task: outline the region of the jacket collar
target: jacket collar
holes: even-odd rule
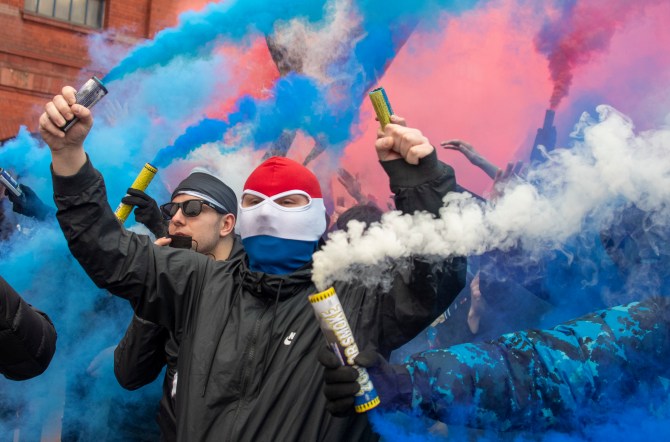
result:
[[[254,296],[263,299],[274,301],[277,299],[281,301],[297,295],[305,295],[307,289],[312,283],[311,279],[312,271],[312,262],[309,263],[292,273],[287,275],[276,275],[251,271],[248,267],[248,261],[243,259],[241,272],[242,276],[242,283],[245,290]]]

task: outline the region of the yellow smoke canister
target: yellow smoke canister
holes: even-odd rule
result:
[[[146,163],[130,187],[144,192],[158,171],[155,167],[148,163]],[[134,207],[132,206],[121,202],[114,213],[121,223],[125,222]]]

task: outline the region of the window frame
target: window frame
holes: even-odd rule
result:
[[[95,0],[85,0],[84,11],[83,15],[84,19],[83,23],[72,20],[73,12],[74,0],[69,0],[68,18],[57,17],[56,14],[57,5],[59,1],[68,1],[66,0],[53,0],[53,5],[51,9],[51,13],[38,12],[40,8],[40,2],[44,0],[33,0],[34,4],[34,7],[27,7],[28,0],[24,0],[24,5],[23,10],[28,13],[33,14],[37,16],[46,18],[69,24],[75,26],[79,26],[92,29],[103,29],[104,27],[105,11],[107,3],[105,0],[99,0],[99,8],[97,16],[94,23],[89,23],[88,18],[89,4]]]

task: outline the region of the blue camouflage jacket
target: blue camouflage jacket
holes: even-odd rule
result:
[[[532,330],[507,334],[493,341],[458,345],[445,349],[427,351],[412,356],[405,365],[411,379],[404,396],[409,401],[411,388],[411,408],[443,422],[504,431],[513,430],[543,431],[548,429],[571,430],[605,418],[609,412],[642,405],[652,413],[667,404],[670,372],[670,298],[651,298],[646,300],[599,311],[565,323],[548,330]]]

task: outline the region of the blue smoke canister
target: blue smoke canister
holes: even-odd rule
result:
[[[354,364],[354,360],[359,351],[341,304],[335,290],[331,286],[328,290],[308,296],[309,301],[313,307],[323,333],[329,346],[338,357],[343,365],[349,365],[355,368],[359,374],[357,381],[361,388],[355,396],[354,406],[357,413],[367,412],[381,403],[379,398],[366,369]]]
[[[18,183],[7,171],[0,167],[0,182],[6,186],[16,197],[21,197],[22,193]]]
[[[108,93],[108,91],[100,79],[94,76],[85,83],[76,93],[76,103],[90,109]],[[77,116],[72,119],[67,121],[65,125],[61,129],[66,133],[78,120]]]

